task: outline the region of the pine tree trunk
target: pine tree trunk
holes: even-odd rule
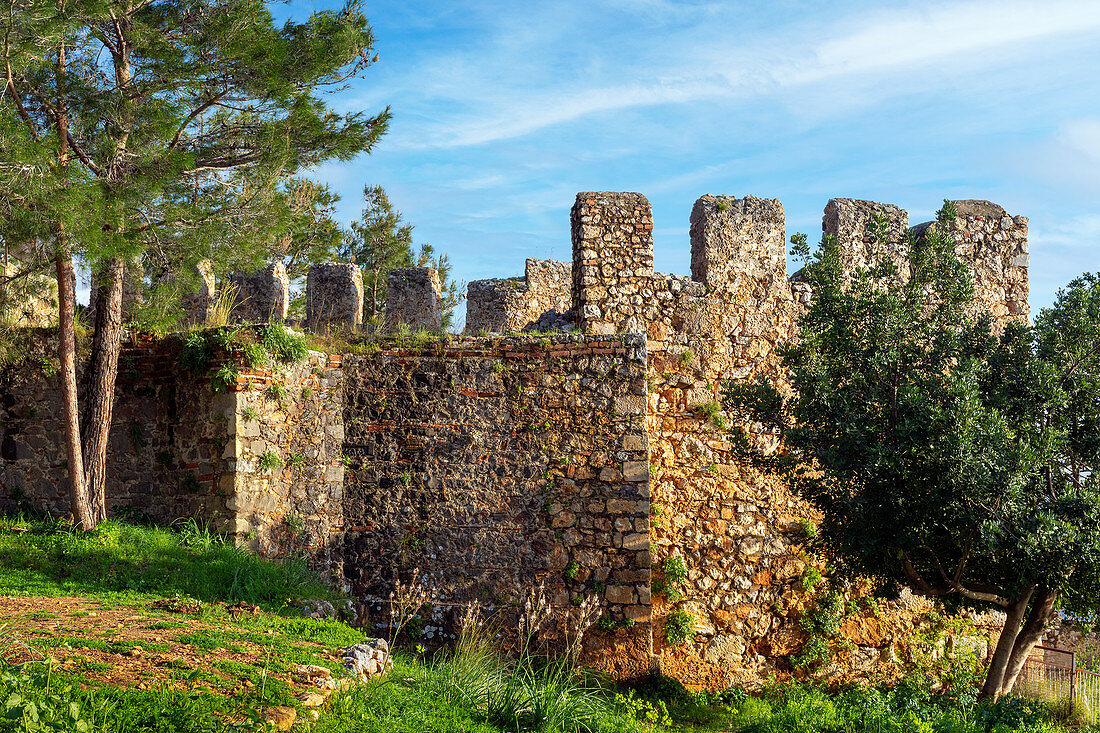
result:
[[[75,279],[72,261],[72,250],[62,224],[58,223],[55,228],[56,248],[55,258],[59,311],[59,331],[58,352],[64,419],[63,432],[66,445],[70,483],[70,504],[74,519],[84,531],[94,529],[96,522],[88,496],[83,467],[76,371],[75,308]],[[57,95],[55,117],[58,140],[57,162],[59,169],[65,170],[68,160],[68,120],[65,84],[67,64],[65,43],[61,42],[57,49],[55,79]],[[63,2],[59,0],[58,7],[63,10]]]
[[[63,432],[66,444],[70,482],[70,505],[76,523],[84,530],[92,530],[96,524],[85,481],[80,437],[75,360],[75,325],[74,276],[70,249],[65,242],[64,236],[59,230],[59,250],[55,260],[57,275],[59,303],[59,369],[64,416]]]
[[[1025,590],[1023,594],[1007,611],[1005,623],[1000,635],[980,696],[981,700],[997,700],[999,696],[1017,639],[1020,633],[1025,614],[1035,589],[1033,586]]]
[[[105,489],[107,450],[112,419],[121,340],[123,281],[125,270],[123,261],[119,258],[112,258],[97,280],[97,286],[93,295],[96,300],[96,318],[85,400],[85,410],[82,425],[83,446],[88,489],[97,521],[105,519],[107,507]]]
[[[1046,631],[1049,621],[1054,615],[1054,607],[1057,597],[1057,592],[1043,589],[1037,596],[1026,621],[1017,638],[999,690],[998,698],[1010,694],[1031,652]]]

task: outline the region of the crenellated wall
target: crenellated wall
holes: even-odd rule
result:
[[[645,424],[645,340],[635,336],[561,336],[536,340],[522,337],[445,339],[418,345],[384,341],[379,352],[345,359],[344,452],[349,464],[343,504],[345,527],[343,574],[375,621],[385,617],[386,601],[397,577],[407,582],[415,568],[438,593],[427,630],[434,641],[453,631],[454,614],[472,600],[513,629],[516,609],[532,589],[543,584],[562,615],[574,612],[573,600],[597,595],[609,623],[630,628],[589,638],[593,664],[626,677],[648,672],[650,661],[650,584],[649,497]]]
[[[568,263],[546,260],[526,259],[525,276],[521,278],[495,279],[473,281],[468,284],[465,332],[469,334],[496,333],[508,333],[521,331],[551,314],[564,318],[569,317],[571,309],[572,266]]]
[[[641,193],[579,193],[572,211],[573,264],[528,259],[524,278],[472,282],[467,333],[579,328],[579,335],[458,336],[437,334],[443,319],[438,275],[425,267],[398,270],[390,275],[384,336],[372,336],[347,356],[312,354],[304,364],[267,371],[247,370],[233,353],[240,376],[223,394],[213,390],[208,376],[181,372],[167,343],[132,345],[124,354],[112,440],[110,496],[160,517],[197,516],[213,521],[266,554],[306,552],[352,587],[376,624],[394,583],[418,569],[439,591],[425,621],[432,640],[448,638],[455,609],[474,599],[507,616],[528,589],[544,583],[564,620],[579,599],[596,594],[606,621],[588,638],[588,661],[620,677],[641,674],[655,666],[697,688],[757,683],[772,673],[785,674],[805,637],[798,620],[815,599],[800,580],[815,561],[805,553],[804,525],[814,513],[775,477],[738,462],[730,448],[718,399],[722,383],[766,376],[783,385],[777,347],[797,334],[797,318],[813,295],[798,274],[787,277],[785,214],[778,199],[704,195],[690,213],[691,276],[653,272],[652,212]],[[48,432],[59,420],[54,376],[33,371],[34,358],[0,373],[4,422],[0,429],[0,503],[14,504],[16,489],[40,506],[66,512],[60,451]],[[988,202],[960,201],[950,231],[974,273],[980,306],[1000,323],[1027,316],[1027,222]],[[858,610],[841,629],[849,644],[821,673],[839,678],[900,670],[906,636],[925,606],[913,598]],[[874,227],[886,228],[885,252],[899,255],[910,232],[919,240],[929,225],[909,228],[908,213],[894,205],[835,198],[825,208],[822,233],[837,237],[849,269],[867,265],[874,255]],[[311,270],[307,311],[311,327],[353,326],[362,302],[354,265],[329,264]],[[690,614],[695,637],[679,646],[666,642],[665,623],[673,611]],[[278,315],[266,305],[280,291],[277,282],[253,300],[257,321]],[[682,561],[688,573],[682,583],[668,587],[663,567]],[[762,445],[774,444],[775,435],[756,434]]]

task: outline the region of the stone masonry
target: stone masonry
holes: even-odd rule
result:
[[[306,324],[313,329],[319,329],[329,325],[353,329],[362,324],[364,301],[362,270],[353,263],[331,263],[312,264],[307,274],[306,291]]]
[[[442,305],[441,284],[437,273],[431,268],[416,267],[395,269],[389,275],[388,279],[385,320],[385,330],[393,331],[401,324],[413,330],[439,331],[442,327]]]
[[[228,278],[231,287],[236,288],[231,314],[231,319],[236,322],[253,323],[281,322],[286,319],[289,307],[289,283],[285,267],[282,262],[274,262],[252,274],[239,272],[231,274]]]
[[[213,392],[208,377],[179,370],[170,341],[128,346],[123,356],[111,453],[110,503],[145,510],[159,519],[200,515],[268,554],[305,552],[354,590],[371,624],[384,623],[388,592],[416,569],[438,590],[423,627],[429,641],[450,639],[457,610],[473,599],[505,618],[534,586],[544,584],[565,624],[579,598],[596,595],[606,622],[586,640],[586,660],[618,676],[638,676],[654,666],[694,687],[718,688],[790,673],[789,659],[806,638],[798,620],[814,599],[798,582],[816,560],[806,555],[801,526],[815,516],[778,478],[735,459],[717,399],[726,380],[783,379],[776,350],[796,333],[798,316],[812,295],[798,276],[787,277],[784,207],[776,199],[703,195],[690,212],[691,277],[653,273],[650,204],[638,193],[580,193],[572,210],[574,264],[529,261],[525,278],[486,284],[474,326],[517,332],[543,321],[547,312],[572,311],[583,334],[458,337],[412,334],[397,326],[436,331],[442,323],[438,276],[425,268],[398,270],[390,277],[385,336],[373,336],[352,356],[313,354],[302,364],[269,371],[250,371],[231,353],[240,376],[227,392]],[[34,356],[0,371],[0,505],[32,504],[65,513],[63,454],[50,435],[60,418],[55,380]],[[974,271],[980,303],[999,323],[1027,318],[1027,221],[987,202],[963,201],[950,227],[960,254]],[[841,631],[851,645],[825,671],[834,677],[888,673],[906,652],[906,632],[925,607],[911,598],[850,616]],[[893,205],[834,198],[823,216],[823,233],[839,238],[849,269],[868,264],[876,215],[887,224],[887,252],[897,253],[908,228],[908,213]],[[691,617],[695,636],[688,644],[668,644],[663,626],[674,610]],[[664,569],[682,561],[687,578],[670,589]],[[516,297],[500,297],[506,282],[518,283]],[[775,435],[754,434],[761,445],[775,445]],[[252,313],[263,322],[272,312],[262,307]],[[917,242],[929,225],[913,228]]]
[[[527,259],[524,278],[492,279],[469,282],[468,288],[465,332],[469,334],[490,333],[509,333],[523,330],[528,325],[537,322],[545,315],[552,312],[565,316],[572,308],[570,293],[572,277],[571,264],[545,260]]]

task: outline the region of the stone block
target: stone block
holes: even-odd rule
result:
[[[438,331],[442,329],[442,305],[441,284],[437,272],[430,268],[416,267],[418,268],[399,268],[390,272],[388,279],[385,320],[385,330],[393,332],[402,324],[413,330]]]
[[[353,329],[362,323],[364,302],[362,271],[355,263],[330,262],[313,264],[307,273],[306,290],[306,325],[315,331],[330,326]]]
[[[252,323],[281,323],[285,321],[289,306],[289,282],[285,267],[281,261],[276,261],[252,274],[237,272],[229,276],[229,287],[235,288],[230,318],[235,322]]]

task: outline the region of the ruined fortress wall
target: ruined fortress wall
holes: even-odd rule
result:
[[[999,205],[983,200],[955,200],[956,217],[949,225],[950,233],[956,244],[956,251],[963,260],[971,264],[975,279],[976,301],[999,322],[1029,316],[1029,284],[1028,217],[1011,216]],[[934,223],[928,222],[912,228],[918,238]]]
[[[179,341],[172,340],[125,346],[120,356],[116,404],[108,449],[107,494],[109,508],[122,515],[132,513],[166,523],[181,517],[196,517],[220,527],[228,520],[227,498],[231,492],[233,462],[223,456],[232,401],[229,395],[213,392],[205,380],[199,380],[178,366]],[[64,516],[70,513],[64,447],[56,438],[63,421],[58,378],[53,362],[57,342],[41,340],[41,351],[0,371],[0,457],[0,507],[13,510],[25,505]]]
[[[286,319],[289,307],[289,282],[284,263],[277,261],[253,273],[236,272],[228,277],[230,288],[236,288],[230,315],[232,321],[242,323],[257,323],[282,322]]]
[[[450,631],[456,605],[476,600],[514,629],[515,607],[534,586],[544,583],[561,615],[576,612],[571,601],[596,594],[609,621],[633,627],[590,637],[600,652],[591,661],[619,674],[641,674],[649,669],[649,604],[650,596],[649,494],[645,424],[645,347],[641,337],[562,337],[535,339],[528,337],[476,338],[420,344],[383,343],[381,352],[345,359],[344,453],[349,459],[343,506],[345,533],[344,575],[377,619],[397,578],[407,582],[415,568],[440,593],[426,631],[433,640]]]
[[[340,528],[342,417],[339,362],[314,353],[303,363],[274,370],[248,370],[236,357],[227,358],[240,371],[235,385],[215,390],[209,377],[218,364],[201,374],[187,370],[179,363],[179,339],[125,345],[120,356],[117,396],[108,451],[107,494],[110,514],[169,523],[181,518],[195,517],[216,531],[232,534],[264,555],[309,555],[320,568],[330,565],[334,535]],[[35,508],[63,516],[70,513],[64,446],[55,439],[63,420],[57,374],[41,365],[48,349],[0,371],[0,510]],[[278,460],[278,465],[263,469],[260,458],[270,451]]]
[[[663,671],[691,685],[712,688],[759,681],[772,672],[789,670],[787,658],[799,649],[804,635],[798,623],[802,609],[813,603],[812,594],[801,589],[800,577],[815,562],[804,553],[803,522],[813,520],[812,508],[791,495],[779,479],[738,462],[730,450],[717,400],[724,380],[751,381],[762,375],[783,383],[776,346],[795,335],[797,315],[811,297],[808,285],[786,275],[784,216],[780,201],[766,199],[705,196],[697,200],[690,219],[692,278],[647,272],[644,234],[635,242],[633,232],[653,225],[647,203],[636,194],[579,194],[574,210],[573,236],[578,264],[587,259],[590,265],[573,282],[581,326],[593,333],[613,328],[647,333],[648,397],[646,416],[651,474],[653,564],[659,589],[666,560],[680,558],[688,568],[687,580],[672,592],[653,595],[654,650]],[[894,205],[834,198],[823,216],[823,233],[838,236],[849,269],[870,264],[876,216],[884,219],[888,252],[898,254],[908,226],[908,214]],[[864,609],[844,625],[853,647],[839,663],[847,673],[864,673],[895,660],[894,644],[911,625],[915,611],[912,604],[883,604],[877,616]],[[960,215],[954,226],[961,255],[973,266],[983,306],[1008,317],[1018,316],[996,305],[1008,297],[981,282],[1002,282],[998,266],[1007,261],[1025,264],[1026,238],[993,237],[997,230]],[[695,621],[693,643],[674,647],[665,641],[664,622],[672,610],[687,611]],[[978,231],[994,252],[963,245]],[[757,434],[755,439],[767,445],[775,436]]]
[[[434,269],[423,267],[392,269],[387,280],[387,292],[384,325],[386,331],[394,331],[401,327],[406,327],[412,330],[423,330],[435,332],[442,329],[442,303],[441,282],[437,273]]]
[[[572,264],[548,260],[526,259],[525,277],[474,281],[469,284],[467,294],[467,311],[465,332],[469,334],[518,332],[529,326],[551,311],[564,315],[571,310]]]
[[[229,388],[232,400],[229,411],[226,455],[231,457],[234,469],[228,506],[232,520],[227,530],[264,556],[308,556],[315,567],[331,570],[337,560],[342,522],[341,506],[344,474],[342,460],[343,424],[343,378],[340,357],[311,352],[303,363],[264,369],[250,369],[240,365],[236,384]]]
[[[805,554],[805,523],[815,515],[776,478],[736,461],[719,404],[722,383],[766,376],[783,383],[776,347],[796,335],[797,316],[812,296],[806,283],[786,275],[784,209],[774,198],[702,196],[690,212],[691,277],[653,273],[650,205],[641,194],[581,193],[573,209],[574,265],[529,263],[524,294],[485,318],[527,320],[552,297],[562,300],[564,273],[570,272],[571,309],[585,336],[456,338],[400,331],[439,327],[441,306],[436,273],[422,269],[398,270],[391,279],[387,327],[399,335],[374,339],[354,357],[311,356],[306,363],[269,372],[243,369],[237,354],[238,380],[223,394],[212,390],[209,377],[181,371],[171,341],[127,347],[120,366],[119,396],[111,447],[110,503],[131,505],[162,520],[196,515],[268,554],[305,553],[349,583],[376,614],[396,582],[418,569],[441,592],[426,630],[437,639],[451,632],[455,606],[477,598],[494,612],[511,613],[523,590],[544,582],[562,619],[586,595],[597,595],[609,629],[590,636],[589,660],[618,675],[647,672],[654,656],[664,672],[698,688],[757,683],[773,672],[786,672],[805,637],[798,620],[815,598],[801,578],[820,561]],[[61,449],[52,437],[60,418],[55,377],[40,365],[44,352],[0,373],[0,502],[12,506],[23,494],[39,506],[66,513]],[[1027,315],[1027,221],[986,202],[960,202],[950,233],[974,270],[981,304],[1002,322]],[[923,607],[910,601],[859,609],[841,629],[850,646],[823,669],[825,675],[886,674],[897,667],[899,646]],[[826,207],[822,230],[839,238],[849,268],[865,265],[873,255],[871,229],[884,216],[888,248],[895,252],[909,224],[905,210],[874,202],[835,198]],[[690,644],[670,645],[664,624],[674,610],[689,613],[696,633]],[[679,559],[688,568],[685,581],[668,588],[663,567]],[[753,439],[774,446],[776,436],[756,433]]]

